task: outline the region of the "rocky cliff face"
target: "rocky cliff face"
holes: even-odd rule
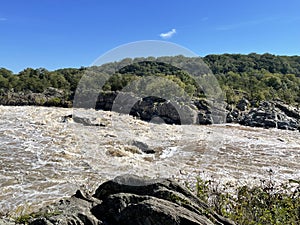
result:
[[[222,217],[214,212],[189,191],[172,180],[166,179],[147,180],[133,175],[123,175],[100,185],[92,196],[83,194],[81,191],[77,191],[70,199],[62,200],[55,205],[42,209],[40,213],[48,216],[43,216],[30,222],[30,225],[72,224],[91,225],[101,224],[106,225],[180,225],[211,225],[215,224],[222,225],[233,225],[234,223]]]

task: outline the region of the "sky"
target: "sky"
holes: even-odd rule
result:
[[[187,48],[200,56],[211,54],[236,53],[246,54],[251,53],[269,53],[277,55],[300,55],[300,0],[253,0],[249,1],[235,0],[150,0],[146,1],[136,0],[0,0],[0,66],[17,73],[26,68],[45,68],[49,70],[54,70],[60,68],[89,66],[100,56],[117,47],[128,43],[145,40],[161,40],[171,42]]]

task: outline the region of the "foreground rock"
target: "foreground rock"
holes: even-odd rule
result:
[[[44,209],[41,212],[42,217],[36,219],[30,222],[31,225],[71,224],[102,225],[193,225],[211,225],[215,224],[222,225],[229,225],[234,223],[220,216],[214,212],[189,191],[175,182],[168,179],[147,180],[136,176],[128,175],[124,175],[101,184],[92,196],[87,196],[79,191],[69,199],[65,200],[61,200],[58,204]]]

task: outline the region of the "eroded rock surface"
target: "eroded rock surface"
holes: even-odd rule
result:
[[[46,216],[38,218],[30,222],[30,225],[72,224],[101,225],[99,224],[112,225],[210,225],[216,224],[221,225],[229,225],[234,223],[222,217],[214,212],[189,191],[170,179],[161,179],[149,180],[132,175],[124,175],[115,178],[100,185],[92,196],[86,195],[79,191],[69,199],[61,201],[55,205],[41,210]]]

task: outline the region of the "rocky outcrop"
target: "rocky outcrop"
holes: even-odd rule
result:
[[[216,123],[225,123],[226,111],[223,106],[215,106],[218,104],[214,104],[203,99],[195,99],[189,100],[177,98],[170,100],[163,99],[155,96],[150,96],[143,98],[136,97],[133,93],[127,92],[102,92],[98,97],[95,108],[98,109],[118,112],[131,115],[146,121],[150,121],[156,123],[177,124],[199,124],[204,125]]]
[[[163,122],[169,124],[197,124],[197,111],[195,107],[191,104],[186,104],[186,102],[176,101],[172,101],[153,96],[149,96],[144,98],[140,98],[136,97],[133,93],[127,92],[102,92],[98,97],[96,104],[95,109],[108,110],[131,115],[141,119],[141,120],[155,122],[159,123]]]
[[[194,124],[207,125],[226,122],[231,123],[238,123],[242,125],[255,127],[274,128],[292,130],[297,130],[300,126],[300,111],[294,107],[289,106],[277,101],[262,102],[258,107],[254,107],[247,99],[243,98],[234,106],[225,108],[225,106],[220,103],[211,101],[204,99],[192,99],[190,102],[178,100],[167,100],[153,96],[142,98],[138,98],[133,94],[129,92],[103,92],[98,97],[95,109],[114,111],[126,114],[129,114],[146,121],[150,121],[155,123],[180,124]]]
[[[99,94],[93,92],[83,93],[76,99],[76,103],[74,107],[93,108],[97,110],[115,111],[124,114],[129,114],[142,120],[154,123],[179,124],[195,124],[206,125],[222,123],[238,123],[242,125],[255,127],[274,128],[290,130],[300,130],[300,110],[294,107],[285,104],[279,101],[269,101],[261,102],[259,106],[253,106],[247,99],[243,98],[234,106],[228,106],[225,110],[225,106],[220,103],[211,101],[204,99],[192,99],[188,101],[185,99],[176,98],[169,100],[153,96],[140,98],[129,92],[102,92]],[[48,106],[71,107],[73,103],[67,100],[67,94],[60,90],[51,87],[46,89],[43,93],[31,93],[15,92],[11,91],[4,94],[0,94],[0,104],[5,105],[27,105]],[[82,117],[74,117],[73,120],[87,126],[106,126],[98,121]],[[63,122],[69,118],[62,118]]]
[[[243,100],[242,99],[243,103],[239,102],[235,108],[231,110],[227,117],[227,122],[236,122],[242,125],[255,127],[274,128],[290,130],[295,130],[299,129],[300,125],[300,111],[294,107],[286,105],[281,102],[277,101],[271,101],[269,102],[265,101],[260,103],[258,107],[253,107],[251,108],[249,103],[247,100]]]
[[[233,225],[234,223],[218,215],[189,191],[170,179],[163,179],[149,180],[131,175],[124,175],[101,184],[92,196],[86,195],[79,191],[69,199],[63,200],[56,204],[41,210],[40,215],[45,215],[31,221],[30,225],[72,224],[93,225],[99,224],[108,225],[208,225],[216,224],[221,225]]]
[[[49,87],[42,93],[24,92],[14,92],[13,90],[9,91],[6,93],[1,93],[0,98],[0,105],[22,106],[26,105],[45,106],[67,107],[71,107],[72,105],[71,100],[70,102],[67,98],[67,94],[62,90],[57,89],[55,88]]]

